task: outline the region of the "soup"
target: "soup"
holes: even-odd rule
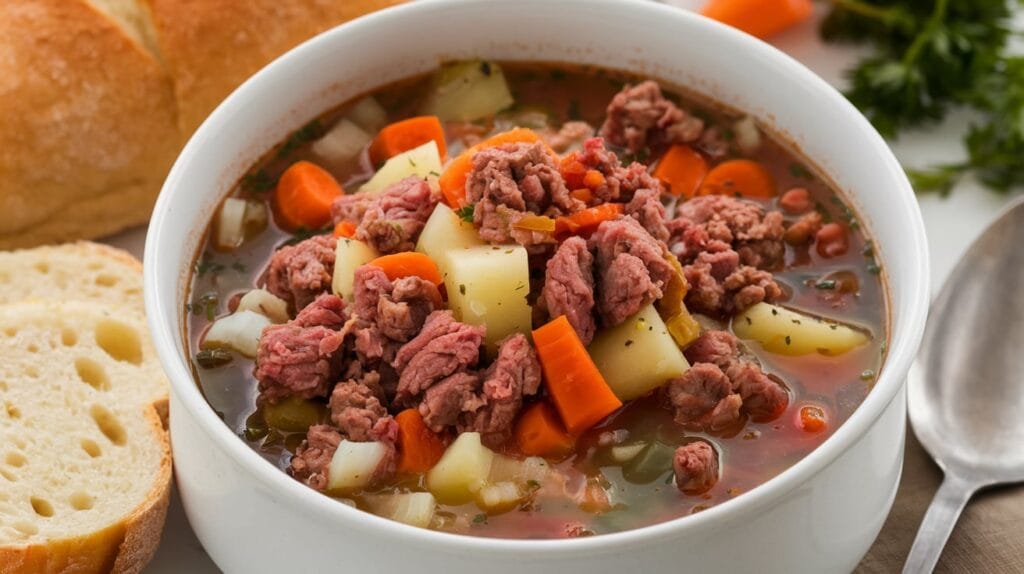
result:
[[[457,62],[346,103],[296,132],[247,173],[214,215],[194,268],[187,327],[198,385],[225,423],[263,457],[303,483],[347,504],[409,524],[457,533],[504,538],[563,538],[617,532],[693,514],[747,492],[788,468],[826,440],[865,399],[885,356],[886,302],[872,243],[838,192],[793,151],[752,120],[643,78],[600,69],[507,62]]]

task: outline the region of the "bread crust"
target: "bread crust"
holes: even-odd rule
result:
[[[160,62],[116,23],[84,0],[5,0],[0,3],[0,137],[0,239],[0,246],[29,245],[61,238],[97,236],[144,222],[181,142],[171,80]]]
[[[157,406],[153,404],[144,406],[144,414],[156,439],[160,442],[162,451],[160,467],[153,487],[146,497],[122,522],[84,536],[19,547],[0,547],[0,574],[90,574],[94,573],[133,574],[140,572],[153,557],[159,545],[169,503],[172,474],[172,467],[169,437]]]

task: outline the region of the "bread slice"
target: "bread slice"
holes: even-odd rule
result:
[[[165,423],[167,387],[141,314],[129,309],[92,302],[37,302],[0,305],[0,573],[45,572],[139,572],[152,557],[159,542],[167,508],[171,477],[171,458]]]
[[[50,300],[54,301],[77,300],[104,302],[142,312],[143,307],[142,290],[141,263],[126,251],[87,241],[57,246],[47,246],[14,251],[0,251],[0,305],[25,300]]]

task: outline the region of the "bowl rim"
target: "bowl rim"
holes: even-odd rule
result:
[[[147,318],[157,351],[178,403],[190,413],[191,422],[201,425],[205,434],[255,479],[296,504],[301,512],[313,513],[336,522],[342,528],[355,526],[399,541],[451,551],[531,552],[540,557],[571,552],[605,552],[614,547],[649,544],[696,530],[723,524],[753,510],[774,503],[821,471],[866,433],[901,389],[922,337],[930,299],[927,246],[922,218],[910,182],[887,144],[861,113],[832,86],[788,55],[758,39],[694,13],[655,2],[635,0],[559,0],[569,9],[595,7],[649,11],[651,17],[665,20],[669,26],[704,26],[734,49],[755,51],[788,73],[800,78],[814,96],[829,100],[840,113],[853,114],[867,140],[878,150],[885,163],[874,167],[885,172],[894,185],[889,198],[895,208],[910,216],[905,222],[908,231],[903,248],[911,251],[916,265],[909,275],[901,324],[894,310],[890,309],[890,333],[896,333],[874,387],[850,418],[819,446],[784,471],[741,496],[716,505],[700,513],[624,531],[573,539],[518,539],[492,538],[444,532],[409,526],[356,509],[313,490],[284,474],[238,438],[209,406],[172,341],[180,335],[173,303],[179,294],[161,292],[158,266],[160,242],[179,240],[168,220],[169,209],[181,194],[175,191],[189,169],[193,157],[203,152],[210,135],[234,117],[234,107],[276,81],[277,71],[301,63],[311,47],[327,43],[357,27],[385,27],[396,20],[415,19],[439,8],[459,4],[465,0],[417,0],[358,18],[329,30],[297,46],[256,73],[222,102],[190,139],[172,167],[155,206],[145,245],[144,292]],[[516,0],[521,6],[546,0]],[[891,286],[886,285],[891,306]]]

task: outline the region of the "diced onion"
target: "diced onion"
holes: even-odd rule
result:
[[[550,475],[551,466],[541,457],[528,457],[522,460],[504,455],[495,455],[488,479],[490,483],[497,483],[509,481],[521,484],[525,484],[532,480],[541,483]]]
[[[387,112],[381,104],[372,96],[366,96],[358,101],[350,108],[346,114],[346,118],[368,133],[375,133],[388,123],[388,119]]]
[[[377,515],[410,525],[426,528],[430,526],[436,510],[436,499],[429,492],[415,492],[411,493],[404,493],[373,495],[364,497],[369,510]]]
[[[523,500],[523,491],[520,486],[513,482],[502,482],[494,484],[489,484],[483,487],[477,492],[476,501],[478,507],[487,512],[493,514],[504,512],[514,509]]]
[[[270,319],[273,323],[283,323],[289,320],[287,304],[284,300],[263,289],[253,289],[246,293],[240,300],[236,311],[250,311],[262,314]]]
[[[641,442],[624,445],[617,445],[610,448],[610,456],[613,461],[619,464],[625,463],[635,458],[648,444],[644,442]]]
[[[749,116],[745,116],[734,123],[733,128],[734,137],[737,145],[741,151],[747,154],[751,154],[759,150],[761,146],[762,140],[760,131],[753,117]]]
[[[311,145],[311,151],[320,161],[323,165],[333,168],[341,168],[353,161],[370,142],[372,138],[360,127],[348,119],[342,118],[323,136]]]
[[[333,491],[347,491],[356,490],[369,485],[378,466],[387,454],[387,448],[383,443],[375,442],[353,442],[344,439],[339,445],[332,458],[328,475],[328,488]]]
[[[220,209],[217,220],[215,238],[217,247],[221,249],[235,249],[243,243],[245,238],[245,217],[247,204],[245,200],[231,197],[226,199]]]
[[[243,310],[216,320],[208,330],[202,344],[203,348],[219,348],[228,347],[248,357],[256,356],[263,329],[271,324],[271,320],[262,314],[247,310]]]

